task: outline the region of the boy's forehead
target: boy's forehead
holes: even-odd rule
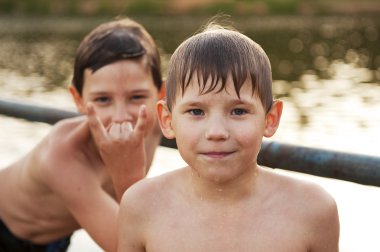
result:
[[[183,90],[180,88],[177,89],[177,95],[184,95],[187,91],[191,90],[192,92],[196,92],[200,95],[208,93],[219,93],[224,92],[230,95],[236,95],[238,96],[242,94],[250,94],[252,97],[255,93],[254,89],[250,78],[247,78],[240,88],[240,90],[236,90],[234,82],[231,74],[229,74],[223,87],[222,78],[219,78],[218,82],[213,83],[214,78],[210,77],[205,79],[201,77],[199,79],[197,75],[193,75],[188,84],[183,86]]]
[[[182,95],[178,93],[176,96],[177,101],[173,103],[173,106],[182,104],[182,105],[194,105],[221,106],[228,106],[240,104],[249,104],[256,107],[262,105],[261,100],[257,93],[252,93],[249,85],[244,85],[238,95],[234,88],[230,88],[219,90],[214,90],[210,92],[200,92],[199,86],[191,84],[185,91]]]
[[[121,74],[126,71],[123,68],[123,64],[128,64],[132,66],[133,66],[133,68],[145,73],[147,75],[151,75],[151,71],[149,67],[145,56],[144,58],[130,59],[123,59],[112,61],[109,62],[105,64],[98,68],[93,69],[95,68],[89,67],[85,68],[83,72],[84,76],[84,83],[86,80],[86,76],[87,78],[90,76],[95,75],[99,75],[98,73],[106,72],[113,68],[113,70],[114,74],[115,73]]]
[[[148,72],[150,75],[150,70],[148,60],[146,56],[145,55],[141,57],[129,58],[122,58],[110,60],[106,62],[105,62],[97,68],[90,66],[86,68],[85,69],[85,70],[89,69],[90,70],[94,73],[100,70],[115,64],[122,62],[131,62]]]
[[[84,71],[84,87],[94,82],[94,80],[97,82],[105,82],[106,86],[112,86],[113,82],[118,81],[116,82],[124,83],[125,86],[134,86],[142,88],[140,89],[154,87],[156,90],[156,86],[153,79],[150,68],[140,60],[126,59],[128,60],[121,60],[110,63],[98,69],[94,70],[87,68]]]

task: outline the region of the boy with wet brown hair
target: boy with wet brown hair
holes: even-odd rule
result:
[[[80,44],[76,55],[73,79],[70,90],[79,112],[85,116],[60,121],[54,126],[49,134],[33,149],[17,161],[0,170],[0,237],[0,251],[66,251],[69,245],[71,233],[80,228],[84,228],[95,241],[106,251],[115,251],[117,243],[117,215],[121,196],[125,189],[138,180],[144,177],[152,161],[155,149],[159,143],[161,136],[155,113],[155,106],[159,96],[162,83],[158,50],[152,38],[141,25],[130,19],[123,19],[102,24],[89,33]]]
[[[297,252],[338,252],[339,222],[336,204],[333,198],[317,185],[278,174],[274,171],[257,165],[257,158],[263,137],[271,137],[278,128],[283,106],[281,101],[273,99],[270,61],[262,48],[248,37],[237,31],[210,24],[207,29],[183,42],[172,55],[169,65],[166,100],[159,101],[157,108],[160,125],[164,136],[176,139],[179,152],[188,166],[160,176],[139,181],[125,192],[120,205],[118,252],[160,252],[173,251],[190,252],[199,251],[238,252],[245,251],[266,252],[270,251]]]

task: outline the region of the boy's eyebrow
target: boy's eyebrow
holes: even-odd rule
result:
[[[256,106],[255,102],[251,102],[250,100],[247,100],[243,98],[235,98],[237,99],[230,100],[228,103],[231,105],[247,105]],[[200,106],[205,104],[209,104],[211,101],[207,99],[205,100],[194,100],[186,101],[181,104],[184,106],[193,106],[195,107]]]
[[[107,94],[112,93],[108,90],[90,90],[89,93],[91,95],[96,95]]]
[[[193,101],[189,101],[187,102],[183,102],[182,105],[184,106],[188,106],[195,107],[200,106],[206,102]]]
[[[141,88],[137,89],[129,89],[131,90],[126,89],[128,92],[133,93],[149,93],[150,91],[150,89],[146,88]],[[88,92],[91,94],[106,94],[113,93],[113,91],[111,91],[108,89],[103,90],[99,89],[101,90],[93,90]]]
[[[231,104],[239,105],[240,104],[253,104],[253,102],[249,102],[251,101],[245,99],[242,97],[239,99],[234,99],[232,102],[231,100]]]

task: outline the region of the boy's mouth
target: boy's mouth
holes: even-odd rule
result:
[[[233,151],[228,151],[230,152],[222,151],[214,151],[210,152],[206,152],[200,153],[203,155],[210,158],[217,159],[225,158],[225,157],[229,156],[235,152]]]

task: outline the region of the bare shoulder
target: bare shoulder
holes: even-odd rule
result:
[[[337,206],[335,200],[332,195],[319,185],[313,182],[278,173],[277,172],[265,169],[264,171],[266,179],[269,180],[272,185],[270,191],[279,204],[289,209],[293,209],[290,212],[294,217],[312,225],[320,225],[324,223],[327,224],[332,221],[337,221],[338,215]]]
[[[86,185],[90,182],[95,182],[99,179],[95,178],[103,166],[98,152],[95,147],[90,141],[91,137],[86,118],[83,116],[67,119],[58,122],[49,133],[37,147],[34,152],[34,158],[38,168],[49,185],[57,189],[61,186],[66,189],[65,183],[73,184],[77,184],[82,186]]]
[[[72,118],[63,120],[54,125],[49,133],[38,146],[38,156],[42,159],[41,161],[46,164],[49,168],[53,169],[61,164],[67,164],[69,160],[70,160],[84,153],[82,152],[86,150],[86,144],[90,138],[90,134],[85,117],[80,117]]]
[[[163,207],[168,200],[170,200],[178,185],[184,169],[179,169],[174,171],[163,174],[159,176],[150,178],[146,178],[137,182],[133,185],[127,189],[123,195],[121,202],[121,208],[127,208],[139,212],[143,209],[146,214],[146,210],[151,209],[155,211],[153,212],[158,212],[158,208]]]
[[[266,174],[266,179],[271,180],[277,189],[282,188],[281,191],[278,191],[280,194],[289,199],[293,203],[307,204],[311,207],[317,207],[321,205],[334,206],[336,205],[333,197],[322,187],[318,184],[307,180],[304,180],[288,175],[277,173],[268,169],[264,169],[264,173]]]
[[[23,183],[30,184],[43,184],[49,180],[45,177],[51,172],[54,172],[61,165],[65,164],[72,151],[70,151],[70,146],[65,145],[65,140],[69,131],[73,129],[83,121],[83,118],[72,118],[70,119],[62,120],[52,127],[47,135],[32,149],[24,156],[10,166],[13,173],[17,173],[21,172],[28,175],[23,177]]]
[[[84,116],[80,116],[78,117],[66,119],[60,121],[56,124],[53,127],[48,136],[50,141],[55,141],[66,142],[75,141],[79,136],[79,140],[81,137],[85,138],[89,137],[90,132],[87,123],[87,118]]]
[[[339,235],[339,221],[337,205],[334,198],[326,190],[316,183],[277,173],[269,170],[265,170],[266,175],[268,180],[272,180],[274,185],[272,193],[276,193],[275,197],[278,203],[278,207],[286,210],[289,218],[294,220],[298,220],[299,227],[303,229],[308,246],[310,251],[338,251]]]

